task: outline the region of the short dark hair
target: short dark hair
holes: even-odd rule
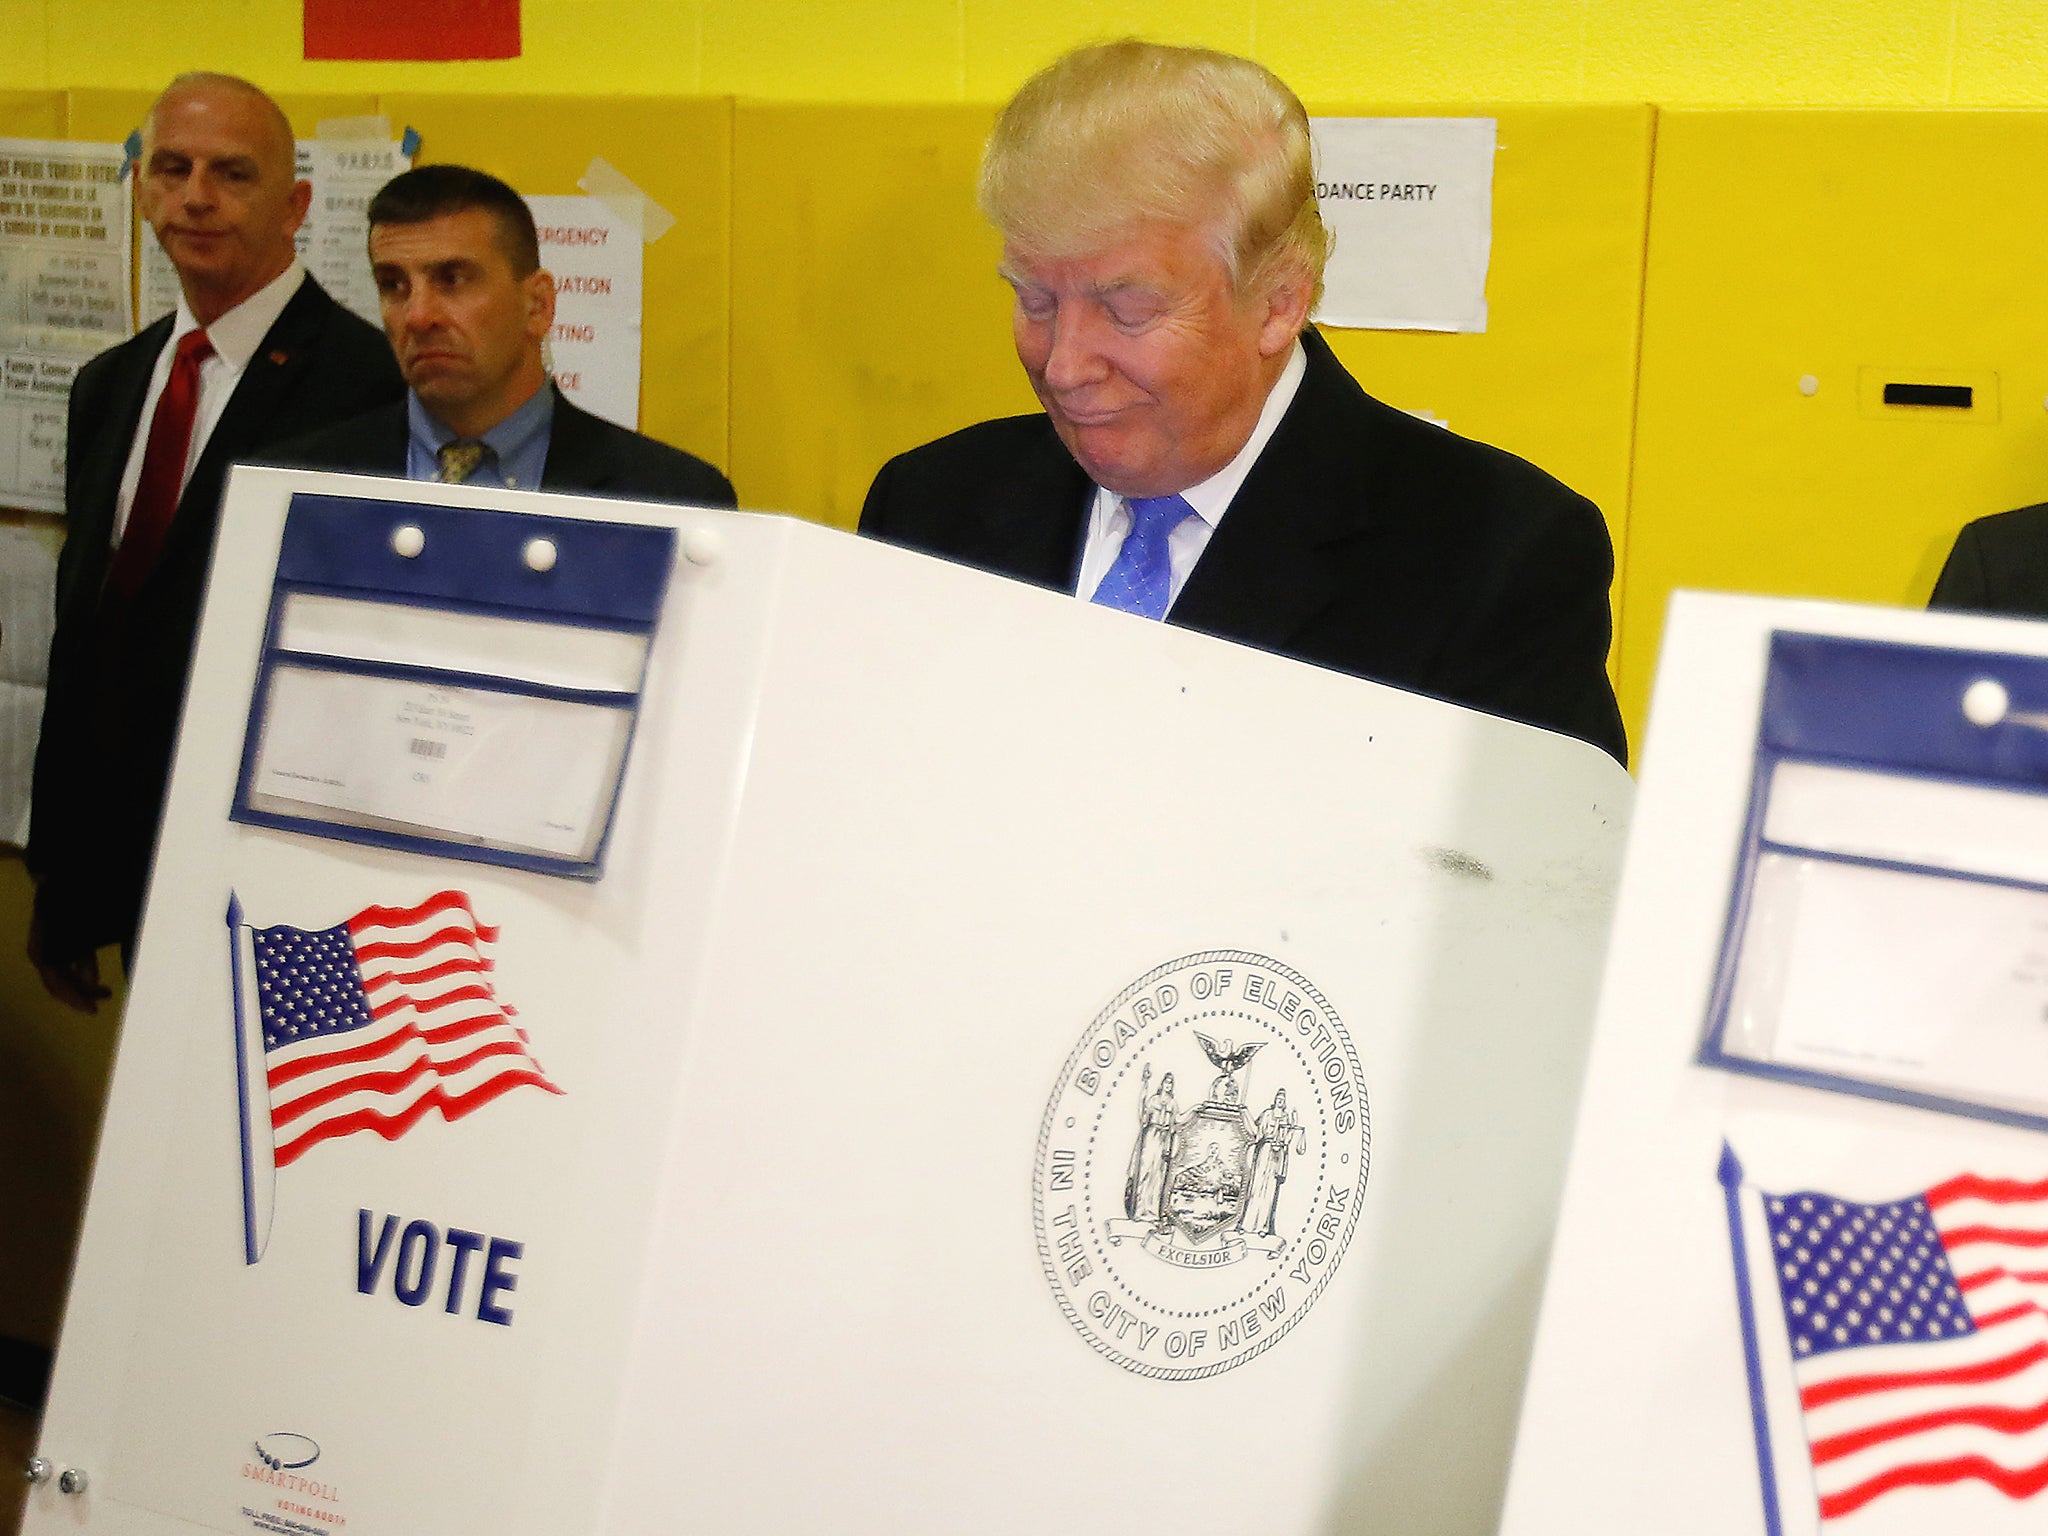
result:
[[[367,208],[367,222],[371,229],[383,224],[413,224],[472,210],[489,212],[498,226],[500,240],[517,276],[526,277],[540,266],[537,229],[529,207],[509,184],[481,170],[455,164],[432,164],[405,171],[386,183],[375,195]]]

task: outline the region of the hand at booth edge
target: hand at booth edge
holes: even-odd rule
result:
[[[59,959],[45,954],[40,916],[31,916],[26,947],[27,957],[37,972],[45,988],[56,1001],[73,1010],[89,1015],[97,1014],[99,1002],[111,997],[111,989],[100,981],[97,952]]]

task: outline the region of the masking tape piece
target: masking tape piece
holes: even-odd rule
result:
[[[391,137],[390,119],[386,116],[372,115],[323,119],[316,124],[315,139],[324,142],[357,142],[367,140],[388,143]]]
[[[604,202],[627,226],[638,228],[645,243],[651,244],[667,233],[676,223],[674,216],[648,196],[622,172],[601,157],[594,157],[577,184],[582,191]]]

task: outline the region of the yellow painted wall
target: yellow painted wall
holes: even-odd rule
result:
[[[988,101],[1000,99],[1031,69],[1073,42],[1132,32],[1256,53],[1308,98],[1765,105],[2028,105],[2048,103],[2048,5],[2039,0],[1456,0],[794,0],[523,0],[524,57],[511,61],[442,65],[307,63],[300,58],[300,0],[5,0],[7,47],[0,50],[0,87],[152,87],[180,68],[206,67],[244,73],[281,92],[354,91],[695,94],[852,101]]]
[[[2048,181],[2048,115],[2040,112],[1754,112],[1670,110],[1661,114],[1647,266],[1619,676],[1625,714],[1640,721],[1652,680],[1665,605],[1674,587],[1725,589],[1922,606],[1962,522],[2048,497],[2048,259],[2031,190]],[[1884,383],[1969,384],[1969,410],[1883,404]]]

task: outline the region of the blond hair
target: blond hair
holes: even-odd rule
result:
[[[1071,51],[1027,81],[997,119],[984,154],[979,181],[979,207],[1019,254],[1054,259],[1081,255],[1118,242],[1146,224],[1198,229],[1214,240],[1235,292],[1260,292],[1291,276],[1312,284],[1311,305],[1319,298],[1331,241],[1316,204],[1308,117],[1298,97],[1269,70],[1248,59],[1206,49],[1167,46],[1128,39]]]

